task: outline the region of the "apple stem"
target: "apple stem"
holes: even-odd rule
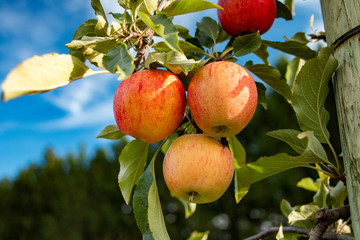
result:
[[[198,194],[199,193],[191,191],[189,194],[189,202],[192,203],[193,203],[193,202],[195,198]]]

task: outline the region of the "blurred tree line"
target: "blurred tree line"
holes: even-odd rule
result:
[[[123,139],[113,144],[111,153],[100,148],[92,159],[87,159],[80,149],[77,155],[69,154],[65,159],[58,157],[50,148],[45,152],[44,159],[41,164],[31,166],[21,171],[15,179],[0,179],[0,239],[9,240],[28,240],[32,239],[41,240],[49,239],[56,240],[90,240],[94,239],[109,240],[133,240],[142,238],[136,225],[131,206],[126,205],[122,197],[117,184],[117,177],[119,170],[118,157],[127,140]],[[175,240],[186,239],[194,230],[203,231],[211,230],[209,239],[243,239],[260,231],[272,226],[287,225],[287,220],[282,215],[279,207],[281,199],[285,198],[293,205],[305,204],[312,201],[312,193],[296,187],[296,183],[303,177],[318,177],[315,171],[301,168],[289,170],[252,185],[249,192],[239,204],[235,203],[232,184],[222,198],[213,203],[197,206],[197,210],[189,219],[185,219],[183,206],[178,200],[171,197],[162,178],[162,156],[158,156],[156,168],[157,180],[165,218],[170,236]],[[247,151],[247,161],[254,161],[258,158],[265,155],[270,156],[281,151],[296,154],[285,144],[264,134],[267,132],[281,128],[299,128],[293,111],[281,96],[274,92],[268,92],[268,111],[259,105],[255,116],[249,125],[237,136]],[[338,137],[336,117],[333,95],[330,88],[330,96],[327,100],[327,107],[331,116],[329,127],[337,152],[341,152]],[[277,60],[277,66],[284,74],[287,63],[287,58]],[[150,151],[156,151],[156,144],[151,146]]]

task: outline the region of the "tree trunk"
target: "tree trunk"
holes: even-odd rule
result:
[[[341,140],[347,187],[349,198],[352,224],[355,235],[355,239],[360,239],[360,35],[359,33],[347,40],[335,50],[334,55],[339,62],[339,67],[336,72],[334,82],[335,93]],[[326,34],[326,39],[328,46],[345,33],[354,28],[360,25],[360,0],[321,0],[321,4]]]

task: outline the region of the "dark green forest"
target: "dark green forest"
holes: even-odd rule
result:
[[[117,178],[119,171],[119,164],[117,159],[122,149],[126,144],[126,138],[116,142],[109,142],[112,146],[112,151],[106,151],[99,148],[93,157],[87,159],[80,147],[76,154],[70,154],[65,158],[58,157],[52,149],[48,149],[40,163],[31,165],[24,169],[13,179],[0,179],[0,239],[9,240],[46,240],[50,239],[55,240],[90,240],[94,239],[111,240],[141,239],[141,235],[136,225],[131,206],[125,204],[117,184]],[[165,218],[170,236],[175,240],[186,239],[194,230],[203,231],[210,231],[209,239],[243,239],[271,226],[287,225],[287,219],[282,216],[279,205],[282,199],[286,199],[293,205],[305,204],[312,201],[312,193],[296,187],[296,183],[303,177],[317,178],[317,173],[313,170],[301,168],[289,170],[252,185],[249,192],[239,204],[235,203],[232,184],[225,195],[216,202],[197,206],[197,210],[189,219],[185,219],[183,204],[171,196],[161,177],[162,157],[161,153],[156,162],[156,171],[159,191]],[[268,111],[259,105],[254,118],[248,126],[237,136],[247,151],[247,161],[253,161],[262,156],[269,156],[282,151],[295,154],[286,144],[270,137],[266,136],[266,132],[281,128],[298,128],[294,112],[279,94],[272,92],[268,92]],[[332,96],[327,99],[331,118],[329,128],[333,140],[338,139],[335,109]],[[287,61],[280,60],[277,67],[286,67]],[[338,142],[334,142],[337,152],[340,152]],[[151,146],[151,152],[157,148],[156,144]]]

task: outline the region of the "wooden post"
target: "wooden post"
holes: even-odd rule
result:
[[[342,44],[335,50],[334,55],[339,62],[339,67],[336,72],[334,82],[337,109],[344,163],[351,215],[351,220],[356,239],[360,239],[360,34],[356,34]],[[326,40],[329,46],[341,36],[350,30],[360,25],[360,0],[321,0],[322,11],[326,34]]]

